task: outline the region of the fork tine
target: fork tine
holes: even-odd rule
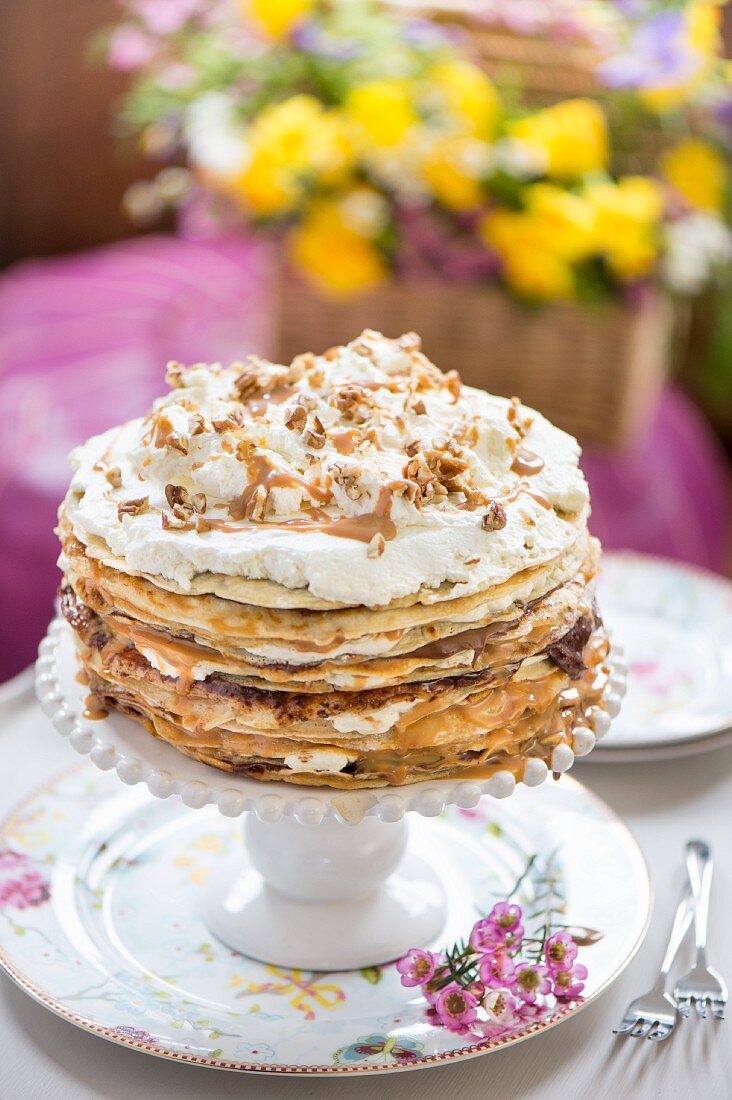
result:
[[[676,998],[679,1014],[684,1018],[689,1018],[691,1007],[691,1000],[689,996],[681,996]]]
[[[652,1028],[647,1037],[651,1040],[656,1041],[663,1041],[670,1035],[674,1027],[658,1023]]]
[[[696,998],[694,1002],[694,1006],[699,1017],[705,1019],[707,1018],[707,1002],[705,998]]]
[[[711,999],[711,1007],[714,1017],[721,1020],[725,1019],[726,1014],[725,1007],[725,1002],[720,999]]]
[[[637,1018],[633,1015],[626,1015],[618,1026],[613,1029],[613,1033],[620,1035],[627,1034],[637,1024]]]
[[[653,1021],[642,1018],[640,1018],[637,1022],[634,1028],[630,1032],[630,1036],[635,1037],[642,1038],[647,1036],[652,1026]]]

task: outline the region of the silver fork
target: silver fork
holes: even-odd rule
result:
[[[685,888],[678,905],[665,953],[657,981],[649,992],[637,998],[629,1005],[619,1026],[613,1029],[615,1034],[647,1038],[658,1041],[668,1038],[678,1022],[678,1014],[676,1002],[666,988],[668,976],[677,954],[691,923],[693,912],[693,898],[689,889]]]
[[[691,969],[677,981],[674,991],[674,997],[682,1017],[688,1017],[693,1005],[698,1016],[706,1018],[709,1010],[716,1019],[724,1019],[728,993],[726,984],[720,974],[707,964],[706,954],[707,932],[713,864],[710,848],[704,841],[692,840],[686,845],[686,863],[690,886],[694,900],[695,960]]]

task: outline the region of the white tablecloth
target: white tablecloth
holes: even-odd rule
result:
[[[247,1076],[170,1063],[113,1045],[81,1031],[37,1005],[3,975],[0,979],[0,1100],[186,1100],[190,1097],[255,1097],[259,1100],[351,1097],[355,1100],[431,1100],[444,1097],[483,1100],[620,1100],[674,1100],[693,1096],[695,1100],[730,1100],[732,1096],[732,1019],[723,1024],[690,1019],[666,1044],[615,1038],[610,1032],[630,999],[651,986],[682,879],[682,844],[693,835],[711,842],[717,862],[713,891],[710,952],[712,961],[732,982],[732,935],[728,929],[732,910],[732,747],[702,756],[658,764],[577,766],[573,774],[591,787],[624,818],[637,837],[650,867],[657,898],[650,933],[636,960],[607,993],[573,1020],[518,1046],[460,1064],[389,1076],[323,1080]],[[12,703],[0,703],[0,817],[36,786],[77,759],[28,695]]]

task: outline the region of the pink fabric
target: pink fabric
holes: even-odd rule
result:
[[[0,283],[0,405],[3,426],[0,449],[0,681],[30,663],[50,615],[58,577],[56,568],[55,511],[69,479],[66,455],[73,445],[117,422],[142,413],[163,387],[163,366],[169,358],[232,360],[251,350],[266,352],[272,339],[266,298],[269,279],[266,252],[240,239],[204,243],[167,237],[148,237],[66,258],[28,262],[8,271]],[[586,454],[584,463],[594,496],[593,526],[607,546],[634,548],[673,556],[715,569],[722,568],[724,523],[727,511],[724,463],[704,422],[682,393],[668,390],[646,441],[631,454],[608,456]]]

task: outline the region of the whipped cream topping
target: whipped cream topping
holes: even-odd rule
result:
[[[350,344],[318,356],[302,355],[287,368],[256,358],[229,366],[169,364],[170,390],[147,415],[93,438],[71,454],[75,472],[65,503],[66,513],[80,541],[101,540],[130,573],[162,578],[188,591],[193,577],[202,573],[268,580],[337,603],[375,607],[451,581],[458,596],[477,591],[567,552],[583,534],[588,510],[588,489],[578,466],[579,448],[575,440],[523,405],[462,385],[454,371],[444,375],[424,357],[414,333],[392,340],[368,330]]]

